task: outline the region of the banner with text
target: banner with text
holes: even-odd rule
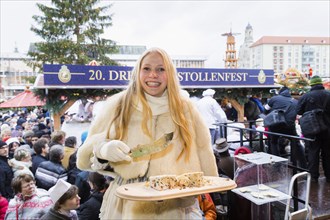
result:
[[[94,85],[117,88],[125,88],[130,80],[132,72],[132,67],[120,66],[99,66],[77,65],[53,65],[45,64],[43,68],[44,70],[44,85],[55,86],[86,86]],[[178,78],[182,86],[187,88],[210,87],[216,88],[233,86],[234,87],[268,86],[274,85],[274,71],[269,69],[224,69],[202,68],[177,68]]]

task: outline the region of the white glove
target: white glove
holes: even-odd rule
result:
[[[130,152],[130,148],[123,142],[118,140],[113,140],[106,143],[102,146],[100,150],[100,154],[101,158],[105,159],[111,162],[130,161],[133,159],[127,154]]]

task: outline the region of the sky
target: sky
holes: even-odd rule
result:
[[[296,1],[287,1],[283,0],[275,1],[239,1],[235,0],[229,1],[169,1],[104,1],[100,4],[113,4],[109,12],[113,17],[113,25],[105,30],[103,37],[113,40],[120,45],[143,45],[149,48],[154,46],[163,48],[171,55],[201,56],[207,58],[206,67],[223,67],[226,44],[226,37],[220,35],[228,32],[241,33],[236,38],[236,48],[238,51],[240,46],[244,41],[244,31],[249,22],[253,29],[254,42],[264,36],[283,36],[330,37],[330,0],[316,1],[310,0]],[[36,6],[37,2],[50,5],[50,1],[22,0],[0,0],[0,22],[1,26],[0,35],[0,52],[12,52],[16,45],[20,52],[27,52],[30,43],[43,40],[30,31],[31,26],[36,24],[32,18],[33,15],[42,15]]]

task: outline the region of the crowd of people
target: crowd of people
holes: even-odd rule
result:
[[[164,218],[177,219],[216,219],[219,212],[228,212],[230,205],[228,198],[216,193],[204,194],[197,197],[185,197],[154,202],[150,201],[137,201],[123,200],[115,195],[116,189],[124,184],[146,181],[150,176],[171,174],[178,175],[188,172],[202,172],[207,176],[224,176],[234,180],[239,184],[243,179],[240,175],[247,170],[237,165],[228,150],[229,136],[225,137],[224,129],[217,130],[215,123],[227,123],[233,115],[226,110],[233,108],[227,100],[223,107],[213,98],[215,91],[209,88],[203,92],[203,98],[195,102],[182,92],[174,65],[166,52],[159,48],[151,48],[142,54],[132,72],[132,79],[126,90],[108,98],[103,109],[93,121],[89,130],[81,134],[81,145],[77,147],[77,136],[68,136],[62,131],[52,131],[51,121],[47,111],[39,108],[32,112],[24,111],[1,115],[0,168],[0,219],[134,219]],[[261,104],[258,96],[251,96],[246,107],[247,119],[255,120],[273,110],[286,108],[287,112],[288,128],[269,128],[270,131],[280,132],[296,136],[296,117],[317,106],[325,106],[324,112],[329,117],[330,101],[325,105],[314,104],[330,99],[329,92],[324,93],[310,92],[297,101],[291,98],[288,88],[284,87],[279,93],[268,101],[266,105]],[[310,142],[309,149],[311,153],[306,159],[301,145],[293,140],[291,146],[297,153],[300,166],[309,168],[314,180],[318,178],[319,174],[311,160],[317,160],[321,149],[324,172],[328,182],[330,182],[330,149],[325,146],[330,141],[329,128],[325,133],[315,135],[315,142]],[[135,158],[130,157],[130,150],[140,144],[147,144],[170,132],[174,133],[173,139],[164,151]],[[280,155],[278,136],[270,136],[271,144],[269,153]],[[312,91],[325,90],[318,79],[311,78]],[[253,150],[240,146],[234,154],[249,153]],[[223,211],[215,207],[217,199],[222,200]],[[242,218],[249,219],[249,215]]]
[[[311,90],[297,99],[291,96],[290,88],[284,86],[278,90],[270,99],[262,99],[262,95],[252,95],[244,106],[244,115],[247,122],[252,122],[252,127],[257,130],[273,132],[279,134],[267,135],[269,140],[265,143],[267,153],[279,156],[286,156],[290,152],[295,163],[299,167],[308,170],[311,174],[313,182],[318,182],[320,174],[319,168],[320,158],[321,157],[322,165],[327,182],[330,182],[330,150],[328,146],[330,134],[330,128],[313,135],[305,135],[300,127],[299,120],[306,112],[318,109],[322,114],[321,120],[329,128],[330,126],[330,92],[325,89],[322,83],[322,79],[318,76],[313,76],[310,80]],[[271,112],[280,110],[284,110],[285,124],[265,127],[262,122],[265,117]],[[231,123],[237,121],[237,114],[234,118],[232,114],[233,109],[228,100],[224,99],[219,102],[226,114],[229,125],[244,128],[248,126],[241,123]],[[293,137],[309,138],[314,141],[304,141],[294,138],[289,138],[281,136],[280,134],[289,135]],[[232,137],[232,134],[227,134],[227,141],[238,141],[240,134]],[[219,123],[220,121],[214,112],[207,120],[213,119],[214,123]],[[252,151],[255,150],[259,151],[258,147],[249,146]],[[231,148],[236,149],[239,145],[232,143]],[[242,137],[245,142],[247,135]],[[214,109],[213,107],[209,106],[209,109]],[[250,145],[246,142],[245,146]]]
[[[99,219],[99,213],[104,193],[112,179],[99,173],[79,170],[76,165],[77,137],[73,136],[66,136],[66,133],[62,131],[51,131],[51,126],[45,113],[42,109],[38,109],[41,111],[29,112],[24,111],[1,115],[0,166],[0,220],[5,219],[86,219]],[[87,136],[87,130],[81,134],[81,143],[84,142]]]

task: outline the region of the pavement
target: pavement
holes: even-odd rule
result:
[[[75,136],[77,139],[77,146],[80,146],[81,144],[81,134],[86,131],[88,131],[89,128],[91,124],[90,122],[77,122],[73,121],[71,122],[63,122],[61,129],[62,131],[66,132],[66,137],[73,136]]]

